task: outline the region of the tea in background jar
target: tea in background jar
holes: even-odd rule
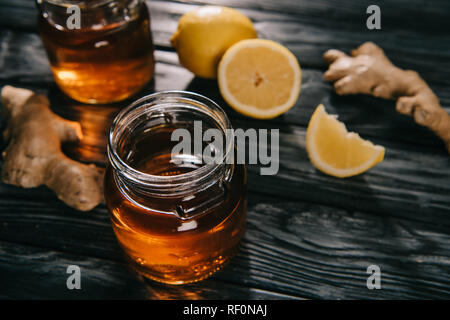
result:
[[[62,91],[75,100],[86,103],[97,104],[108,103],[124,100],[140,90],[152,78],[154,70],[153,44],[151,34],[148,9],[143,0],[92,0],[88,1],[74,0],[37,0],[39,11],[39,27],[55,80]],[[79,10],[80,15],[78,28],[74,28],[68,20],[76,11],[67,9],[75,5]]]

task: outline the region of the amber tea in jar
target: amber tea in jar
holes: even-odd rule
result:
[[[84,103],[99,104],[115,102],[125,99],[137,92],[152,78],[154,70],[153,48],[148,11],[144,0],[37,0],[39,11],[39,27],[42,39],[48,56],[55,81],[64,93],[76,100]],[[78,13],[69,9],[73,5],[79,9],[79,25],[76,25],[73,15]]]
[[[145,277],[165,283],[180,284],[198,281],[207,277],[222,267],[233,255],[244,232],[247,201],[247,182],[245,165],[225,162],[227,155],[236,154],[231,124],[223,110],[208,98],[193,93],[172,91],[157,93],[140,99],[119,113],[112,124],[108,140],[108,155],[110,163],[105,173],[105,199],[117,239],[134,268]],[[181,128],[194,135],[194,122],[202,122],[202,130],[217,129],[223,133],[224,150],[219,161],[205,163],[202,154],[195,153],[175,152],[174,146],[179,142],[172,138],[173,131]],[[202,149],[208,144],[202,141]]]

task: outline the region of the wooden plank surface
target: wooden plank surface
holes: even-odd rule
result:
[[[88,214],[79,213],[64,206],[46,189],[25,190],[0,184],[0,298],[132,298],[253,299],[330,298],[450,298],[450,161],[442,143],[427,130],[414,124],[410,118],[396,114],[393,103],[363,96],[337,97],[322,79],[325,66],[321,57],[323,52],[332,47],[348,50],[367,40],[375,41],[383,47],[394,62],[402,67],[418,70],[436,92],[445,108],[450,112],[450,37],[446,12],[450,12],[449,1],[378,1],[383,13],[383,30],[368,32],[364,26],[366,2],[342,1],[338,6],[332,1],[299,1],[215,0],[208,3],[233,5],[252,18],[261,37],[273,39],[287,45],[297,56],[303,68],[301,96],[296,106],[285,115],[270,121],[253,120],[237,114],[225,104],[218,91],[216,82],[198,79],[178,64],[176,53],[168,46],[168,39],[176,27],[178,17],[205,1],[150,1],[157,62],[155,80],[150,90],[184,89],[204,94],[223,105],[235,128],[280,128],[280,172],[275,176],[259,176],[259,166],[249,166],[249,208],[246,234],[238,254],[225,269],[206,281],[184,287],[174,287],[139,281],[127,268],[115,240],[105,207],[101,206]],[[70,117],[71,104],[58,99],[43,47],[35,26],[35,8],[30,0],[2,0],[0,5],[0,86],[7,84],[27,87],[51,95],[54,110]],[[323,103],[353,130],[387,148],[385,161],[364,175],[347,179],[336,179],[317,172],[308,161],[304,146],[305,128],[317,103]],[[66,290],[65,266],[76,263],[82,267],[85,287],[78,293]],[[382,290],[368,290],[366,267],[371,264],[380,265],[382,272]]]
[[[304,297],[315,298],[359,298],[363,297],[382,298],[449,298],[448,262],[450,245],[450,237],[444,227],[422,224],[419,228],[416,222],[358,212],[354,212],[298,201],[281,201],[277,198],[253,194],[249,199],[247,231],[239,253],[224,270],[213,276],[211,280],[217,290],[227,290],[225,284],[233,284],[251,291],[259,289],[266,293],[266,298]],[[70,264],[80,265],[87,276],[85,281],[89,286],[85,293],[87,298],[96,294],[95,283],[91,284],[91,277],[106,271],[96,270],[100,260],[115,270],[123,270],[125,279],[111,280],[123,282],[130,278],[115,240],[105,207],[100,207],[90,214],[81,214],[67,209],[60,203],[44,203],[31,197],[25,200],[1,201],[0,214],[1,218],[0,231],[6,256],[0,266],[10,260],[19,265],[24,264],[30,269],[6,266],[1,275],[17,272],[29,273],[31,277],[37,277],[30,265],[41,265],[39,258],[34,264],[28,254],[24,257],[18,253],[14,259],[10,250],[39,251],[45,256],[49,255],[46,268],[53,264],[46,277],[53,281],[60,281],[59,293],[64,290],[66,276],[61,268]],[[383,290],[371,291],[366,288],[366,267],[372,264],[379,264],[383,273]],[[18,295],[21,289],[28,293],[26,284],[16,288],[14,277],[8,277],[5,284]],[[211,284],[202,282],[196,285],[207,290]],[[224,292],[223,298],[232,297],[232,292]],[[33,287],[40,288],[45,284],[36,283]],[[94,266],[86,265],[91,260]],[[214,297],[207,293],[206,298]]]
[[[123,263],[81,255],[76,255],[62,251],[54,251],[39,247],[7,243],[0,241],[0,272],[12,278],[8,281],[4,281],[0,298],[15,299],[142,299],[162,299],[166,300],[175,299],[294,299],[295,297],[240,285],[208,279],[200,284],[196,283],[183,286],[172,286],[156,283],[140,278]],[[67,267],[75,263],[81,270],[81,290],[68,290],[66,285],[67,277]]]

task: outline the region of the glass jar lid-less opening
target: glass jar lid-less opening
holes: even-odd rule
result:
[[[112,123],[108,140],[108,156],[112,167],[117,177],[124,186],[137,192],[159,197],[178,197],[203,190],[216,183],[226,182],[232,175],[234,166],[226,161],[234,147],[234,137],[231,124],[225,113],[215,102],[201,95],[189,92],[179,91],[168,91],[157,93],[141,98],[120,112]],[[205,145],[203,141],[203,133],[209,129],[217,129],[222,133],[223,147],[219,161],[203,162],[203,153],[195,153],[194,143],[202,143],[201,151]],[[171,141],[171,133],[177,129],[184,129],[191,134],[192,153],[172,153],[172,147],[180,141]],[[201,123],[201,137],[194,130],[194,123]],[[175,169],[174,163],[178,163]]]

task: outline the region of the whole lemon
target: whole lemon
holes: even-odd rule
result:
[[[226,50],[238,41],[257,37],[257,33],[250,19],[236,10],[231,8],[215,6],[204,6],[187,13],[180,18],[177,31],[171,37],[171,43],[178,53],[180,63],[189,70],[199,77],[208,78],[216,78],[218,63]]]

